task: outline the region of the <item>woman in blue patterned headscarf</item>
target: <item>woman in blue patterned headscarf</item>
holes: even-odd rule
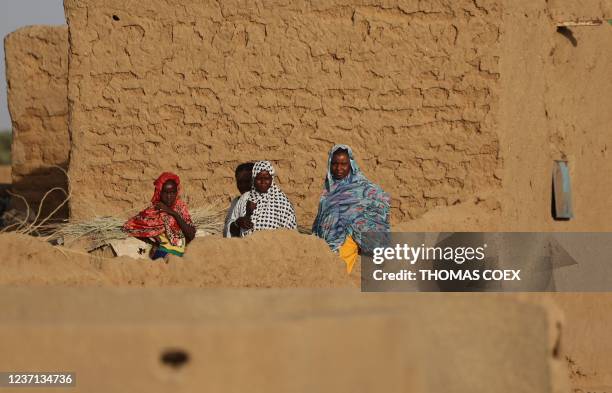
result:
[[[363,248],[362,234],[366,232],[389,232],[389,222],[390,196],[377,185],[371,182],[363,175],[354,159],[353,152],[349,146],[340,144],[334,146],[331,150],[328,157],[328,167],[324,190],[320,199],[318,213],[313,226],[313,233],[326,241],[332,250],[338,252],[347,264],[347,271],[350,272],[356,260],[359,248]]]

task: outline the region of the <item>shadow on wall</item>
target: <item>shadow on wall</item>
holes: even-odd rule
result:
[[[32,219],[38,215],[38,210],[40,207],[40,214],[38,222],[48,217],[50,221],[66,220],[69,216],[69,206],[68,202],[59,207],[66,200],[68,191],[68,182],[66,174],[63,170],[67,170],[68,162],[64,161],[57,167],[47,167],[35,168],[28,173],[21,176],[12,184],[11,189],[12,193],[19,195],[24,198],[27,203],[19,197],[11,196],[11,208],[24,212],[29,208],[30,212],[30,218]]]
[[[12,135],[10,131],[0,131],[0,166],[10,166],[11,162],[11,151]],[[7,191],[10,190],[11,184],[9,183],[3,183],[3,182],[10,179],[5,179],[3,175],[0,181],[0,226],[1,228],[4,224],[2,217],[5,211],[9,208],[10,202],[10,196]]]
[[[0,165],[11,165],[11,153],[12,133],[9,131],[0,131]]]
[[[557,32],[569,40],[571,44],[575,47],[577,47],[578,43],[576,38],[574,36],[572,30],[565,26],[561,26],[557,27]]]

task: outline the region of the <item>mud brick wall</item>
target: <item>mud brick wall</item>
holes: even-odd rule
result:
[[[29,26],[16,31],[5,38],[6,71],[8,90],[8,103],[13,127],[12,160],[12,173],[13,191],[24,197],[35,213],[44,194],[55,186],[68,190],[66,175],[54,166],[67,169],[70,149],[70,140],[68,132],[68,111],[67,88],[68,58],[68,26]],[[55,191],[45,199],[42,212],[45,216],[54,210],[65,198],[64,193]],[[54,217],[66,217],[69,211],[65,205]],[[15,199],[14,206],[20,209],[25,207],[20,199]]]
[[[502,54],[500,63],[501,77],[499,128],[501,152],[504,162],[501,202],[503,213],[499,230],[520,231],[612,231],[612,211],[610,207],[612,199],[612,161],[610,157],[612,113],[609,109],[612,98],[612,52],[603,49],[612,46],[612,26],[604,21],[612,18],[612,4],[593,0],[578,5],[567,0],[516,0],[506,5],[504,20],[505,30],[501,40]],[[553,160],[567,160],[570,171],[574,217],[568,221],[554,221],[551,214]],[[560,32],[555,24],[560,21],[577,21],[582,20],[604,20],[599,26],[572,26]]]
[[[162,170],[176,171],[182,178],[192,206],[215,202],[224,206],[236,192],[233,178],[235,165],[248,160],[269,159],[276,165],[281,186],[297,208],[299,223],[309,225],[314,217],[326,170],[327,152],[334,143],[351,144],[366,175],[393,195],[393,221],[415,218],[432,207],[457,204],[481,192],[500,186],[496,114],[501,10],[496,2],[454,1],[272,1],[238,2],[99,0],[65,0],[70,33],[69,99],[71,107],[72,158],[69,170],[73,195],[71,210],[72,218],[83,218],[98,214],[118,214],[146,204],[152,192],[152,182]]]
[[[59,369],[75,371],[78,379],[74,392],[101,393],[120,391],[157,393],[207,391],[273,393],[322,391],[343,393],[365,391],[440,393],[450,391],[454,393],[568,393],[566,364],[559,357],[560,333],[565,331],[559,315],[551,305],[535,305],[507,296],[414,294],[410,296],[394,293],[360,295],[352,291],[288,290],[242,291],[146,290],[132,291],[92,288],[42,290],[34,288],[7,289],[1,290],[0,303],[5,323],[0,324],[0,334],[11,339],[0,342],[2,353],[17,353],[21,355],[0,357],[1,369]],[[170,350],[188,353],[188,361],[177,370],[160,361],[161,354]]]

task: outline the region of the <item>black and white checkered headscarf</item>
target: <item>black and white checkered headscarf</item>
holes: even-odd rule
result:
[[[252,188],[247,199],[257,204],[256,208],[251,216],[251,220],[253,224],[253,229],[245,232],[244,235],[260,230],[283,228],[293,229],[297,229],[295,212],[293,206],[286,196],[275,183],[275,172],[273,167],[269,161],[259,161],[254,164],[252,172]],[[255,178],[261,171],[267,171],[272,177],[272,184],[266,193],[259,193],[255,188]],[[245,210],[242,214],[247,214]]]

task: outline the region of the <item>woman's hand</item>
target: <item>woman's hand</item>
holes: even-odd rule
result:
[[[249,217],[250,217],[257,206],[255,202],[249,201],[248,200],[246,207],[246,216]]]
[[[172,209],[162,202],[155,203],[155,207],[161,211],[166,213],[172,216],[177,222],[182,232],[186,239],[187,243],[191,242],[195,237],[196,232],[196,228],[192,225],[186,223],[182,216],[177,212]]]
[[[253,228],[253,224],[248,216],[243,216],[245,217],[239,217],[235,222],[238,227],[245,230],[251,229]]]
[[[177,215],[176,211],[175,211],[168,206],[162,202],[157,202],[155,205],[156,208],[161,211],[169,214],[173,216]]]

